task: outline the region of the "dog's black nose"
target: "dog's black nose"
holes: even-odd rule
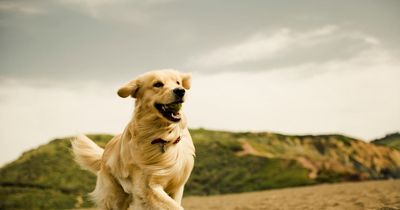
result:
[[[175,88],[173,91],[176,96],[180,98],[182,98],[185,94],[185,89],[181,88]]]

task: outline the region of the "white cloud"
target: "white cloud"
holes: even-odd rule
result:
[[[111,6],[124,4],[124,3],[128,2],[125,0],[60,0],[61,3],[69,5],[72,5],[91,16],[96,18],[100,18],[102,10],[106,9]]]
[[[352,58],[322,63],[309,63],[277,70],[253,73],[244,72],[212,74],[194,74],[192,88],[187,102],[184,106],[191,127],[201,127],[217,129],[249,131],[268,131],[298,134],[340,133],[369,140],[400,129],[400,83],[398,83],[400,62],[384,49],[374,48],[363,52]],[[78,133],[117,133],[121,132],[132,114],[133,101],[116,97],[115,91],[120,84],[113,84],[90,82],[65,84],[38,82],[29,83],[18,79],[16,80],[2,80],[0,84],[0,149],[0,164],[15,158],[23,151],[47,142],[50,138],[74,135]]]
[[[88,15],[93,18],[100,19],[104,19],[122,22],[126,22],[138,24],[142,24],[150,20],[152,15],[151,9],[160,5],[167,4],[178,0],[141,0],[137,1],[121,0],[59,0],[62,4],[67,5],[73,6],[73,8],[78,10]]]
[[[18,13],[26,15],[38,15],[45,14],[46,12],[44,9],[36,6],[34,6],[25,2],[9,1],[3,1],[1,2],[0,3],[0,11]]]
[[[168,4],[170,3],[180,1],[178,0],[147,0],[143,1],[147,4],[154,5],[159,5]]]
[[[283,56],[290,51],[307,52],[344,38],[358,41],[366,45],[363,49],[343,58],[319,62],[306,62],[267,71],[244,71],[252,70],[250,66],[237,73],[203,74],[193,74],[193,84],[188,101],[185,105],[190,127],[201,127],[218,129],[270,131],[297,134],[341,133],[369,140],[400,129],[400,73],[399,69],[400,61],[391,52],[384,49],[381,40],[357,31],[347,32],[336,26],[327,26],[304,32],[296,32],[290,29],[281,29],[268,35],[264,34],[254,35],[242,42],[214,50],[193,60],[199,65],[213,67],[235,65]],[[3,79],[0,83],[0,146],[0,164],[15,158],[23,151],[44,143],[53,138],[74,135],[78,133],[117,133],[121,132],[131,116],[133,104],[131,100],[118,98],[115,93],[116,89],[120,84],[89,82],[71,82],[63,85],[58,82],[34,81],[15,79],[11,80]]]
[[[364,139],[369,140],[400,129],[400,85],[397,81],[400,77],[399,62],[392,59],[386,53],[379,50],[370,50],[348,60],[335,61],[318,64],[304,64],[274,71],[251,73],[240,72],[236,73],[224,73],[211,76],[198,74],[194,81],[191,100],[188,107],[189,118],[191,126],[231,130],[244,130],[269,131],[298,134],[340,133]]]
[[[346,31],[335,25],[327,25],[310,31],[302,32],[296,31],[286,28],[279,29],[267,34],[265,33],[258,33],[249,37],[245,40],[231,45],[220,47],[190,59],[187,65],[196,67],[209,68],[231,66],[239,64],[269,60],[273,63],[275,58],[283,57],[289,53],[295,52],[299,53],[316,50],[324,46],[337,45],[337,42],[343,39],[351,39],[355,42],[361,42],[366,45],[371,46],[376,46],[380,44],[379,40],[373,36],[367,35],[357,31]],[[332,50],[339,47],[341,48],[352,47],[350,46],[331,46]]]
[[[290,44],[291,40],[291,34],[290,30],[286,29],[282,29],[272,35],[268,36],[261,34],[257,34],[244,41],[237,44],[231,45],[216,49],[210,52],[205,55],[200,56],[191,60],[190,63],[196,66],[213,67],[223,66],[226,65],[230,65],[247,61],[253,61],[274,56],[279,52],[286,48]]]
[[[42,82],[38,85],[36,81],[31,82],[18,79],[8,80],[3,79],[0,84],[0,148],[2,148],[0,155],[0,165],[17,157],[22,152],[37,146],[43,144],[56,137],[63,137],[75,135],[79,133],[118,133],[122,131],[132,112],[133,101],[119,98],[116,93],[116,89],[119,85],[109,84],[101,84],[93,82],[63,84],[59,84]]]

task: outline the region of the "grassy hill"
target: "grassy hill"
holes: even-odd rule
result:
[[[371,144],[344,136],[338,135],[304,136],[289,136],[271,133],[238,133],[197,129],[191,131],[196,148],[197,157],[194,170],[186,187],[185,195],[208,195],[261,190],[339,181],[390,178],[400,178],[400,152],[388,147]],[[0,169],[0,209],[65,209],[92,206],[86,195],[95,187],[95,177],[88,172],[79,169],[78,165],[74,163],[70,151],[69,137],[64,139],[56,139],[47,144],[26,152],[15,161]],[[103,147],[112,136],[108,135],[90,135],[90,138]]]
[[[382,138],[374,140],[371,143],[378,145],[382,145],[390,147],[395,149],[400,150],[400,133],[396,132],[398,133],[395,133],[389,134]]]

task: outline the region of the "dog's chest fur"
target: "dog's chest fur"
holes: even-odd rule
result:
[[[136,187],[142,188],[142,183],[161,185],[167,193],[174,191],[186,182],[192,170],[194,163],[194,147],[189,133],[187,128],[182,129],[180,126],[176,126],[166,132],[143,132],[137,135],[132,135],[131,127],[128,126],[125,130],[118,142],[113,148],[121,151],[111,154],[121,154],[117,157],[109,157],[107,164],[110,168],[114,176],[126,193],[132,193]],[[168,142],[165,146],[165,152],[160,151],[160,145],[150,143],[155,138],[161,138]],[[180,138],[179,142],[175,144],[172,143],[178,138]]]

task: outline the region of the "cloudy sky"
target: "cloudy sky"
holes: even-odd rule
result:
[[[369,141],[400,129],[400,1],[396,0],[279,1],[151,0],[0,0],[0,165],[17,158],[22,152],[47,142],[52,138],[70,136],[79,133],[119,133],[130,119],[133,106],[133,100],[119,98],[115,93],[118,87],[137,75],[152,69],[173,68],[193,73],[193,87],[185,107],[190,127],[242,131],[268,131],[289,134],[316,134],[339,133]]]

